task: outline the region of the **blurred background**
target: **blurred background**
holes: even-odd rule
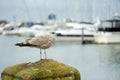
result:
[[[85,20],[90,21],[97,17],[101,18],[99,19],[104,19],[111,18],[116,15],[119,15],[120,13],[120,8],[119,10],[120,4],[119,6],[120,2],[119,0],[61,0],[56,2],[56,0],[16,0],[0,0],[0,20],[5,20],[12,21],[16,20],[17,21],[30,21],[34,22],[39,21],[45,21],[47,20],[47,16],[51,13],[52,13],[56,14],[57,18],[57,19],[61,19],[65,17],[71,18],[78,21],[83,21]]]
[[[25,47],[25,48],[16,47],[14,44],[18,42],[24,41],[25,39],[36,36],[42,33],[47,33],[54,34],[56,37],[56,42],[51,48],[47,49],[47,56],[49,59],[53,59],[71,66],[77,67],[76,68],[80,71],[81,75],[81,80],[119,80],[120,78],[120,23],[120,0],[57,0],[59,1],[53,0],[0,0],[0,73],[7,67],[13,65],[21,63],[38,61],[40,57],[39,50],[39,49]]]

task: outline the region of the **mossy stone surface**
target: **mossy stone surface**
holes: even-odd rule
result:
[[[1,76],[2,80],[80,80],[80,75],[79,71],[75,68],[64,64],[51,59],[42,59],[42,60],[32,63],[24,63],[8,67],[2,72]]]

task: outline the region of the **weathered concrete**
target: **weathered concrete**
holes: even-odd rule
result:
[[[9,67],[4,70],[1,75],[2,80],[80,80],[80,74],[78,70],[73,67],[71,67],[62,63],[56,61],[51,59],[43,59],[34,63],[24,63],[12,66]]]

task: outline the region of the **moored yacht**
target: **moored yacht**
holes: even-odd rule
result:
[[[85,40],[89,40],[87,41],[92,40],[93,40],[93,38],[96,32],[95,30],[91,30],[86,28],[82,28],[78,29],[73,28],[71,29],[60,29],[54,32],[55,36],[56,34],[57,40],[82,40],[83,37],[84,39]]]
[[[83,40],[92,41],[94,38],[94,36],[96,33],[97,26],[93,26],[95,25],[93,23],[83,22],[77,23],[79,22],[68,22],[64,25],[65,26],[61,28],[56,30],[56,31],[53,32],[53,34],[55,34],[58,40],[80,40],[78,41],[85,39]]]
[[[95,43],[120,43],[120,17],[118,18],[116,18],[102,21],[102,26],[105,26],[101,28],[99,28],[99,31],[98,29],[97,33],[95,37],[95,41],[94,39]]]

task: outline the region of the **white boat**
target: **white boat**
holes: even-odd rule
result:
[[[84,28],[86,27],[82,28],[77,28],[71,27],[73,28],[69,28],[65,29],[66,28],[62,29],[59,29],[53,32],[53,34],[55,34],[57,38],[57,40],[83,40],[83,39],[88,41],[92,41],[94,38],[95,33],[96,35],[96,29],[94,28],[86,28],[88,27]]]
[[[6,35],[10,35],[15,36],[13,35],[20,36],[28,36],[29,37],[34,36],[37,31],[33,29],[26,27],[20,27],[22,28],[18,28],[13,30],[9,30],[3,31],[3,33],[1,34]]]
[[[4,27],[0,27],[0,34],[2,34]]]
[[[98,31],[95,37],[95,41],[94,42],[99,44],[103,44],[116,43],[120,43],[120,32],[104,32],[100,31],[99,33]]]
[[[32,29],[34,34],[34,36],[44,33],[48,33],[54,31],[56,28],[56,26],[52,25],[34,25],[29,29]]]
[[[55,31],[57,32],[55,33],[57,37],[57,40],[80,40],[84,39],[85,40],[92,41],[94,37],[94,35],[95,33],[88,31],[84,30],[84,34],[82,31],[83,30],[57,30],[59,31]]]
[[[3,20],[4,21],[0,21],[0,34],[2,34],[4,27],[8,22]]]
[[[4,26],[2,30],[2,33],[0,34],[5,35],[19,35],[18,32],[19,26],[23,23],[19,23],[11,22],[5,25]]]
[[[15,27],[8,24],[4,26],[1,30],[1,34],[3,35],[7,32],[12,31],[16,28]]]
[[[94,37],[96,33],[97,27],[99,24],[95,24],[99,22],[93,23],[83,22],[77,23],[79,22],[66,22],[64,27],[61,28],[53,32],[53,35],[54,33],[57,37],[57,40],[80,40],[78,41],[82,40],[89,41],[93,41],[94,39]]]
[[[110,27],[101,28],[99,29],[95,37],[94,42],[97,43],[102,44],[106,43],[104,44],[115,43],[120,43],[120,19],[112,19],[110,20],[106,20],[102,23],[107,23],[105,22],[109,23],[105,25],[107,26],[107,25]]]
[[[8,29],[3,31],[2,34],[5,35],[13,35],[22,36],[26,36],[30,37],[41,34],[45,32],[49,32],[50,30],[50,32],[54,30],[55,27],[54,27],[47,25],[34,25],[30,27],[23,27],[11,30],[9,29],[8,31]]]

